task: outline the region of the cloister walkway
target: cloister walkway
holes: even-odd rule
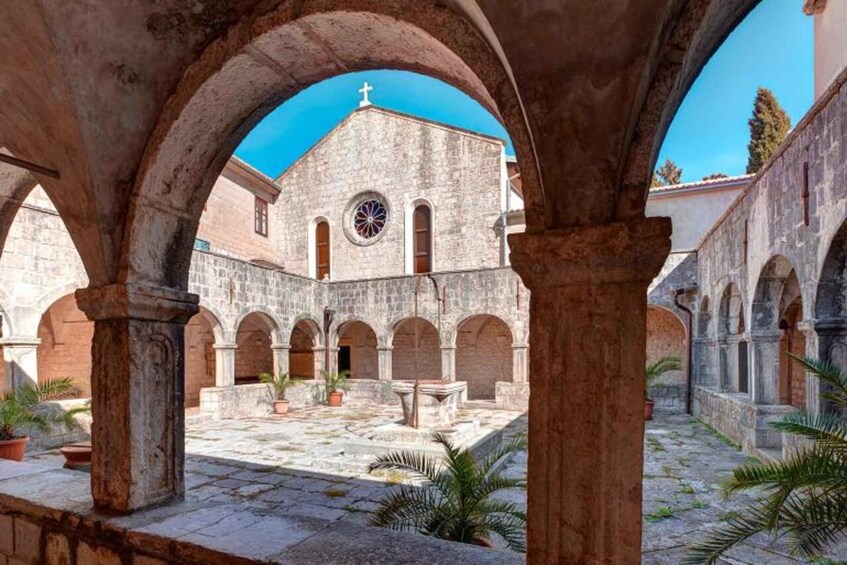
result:
[[[375,477],[366,473],[366,466],[372,457],[344,454],[346,442],[366,438],[376,426],[398,420],[400,408],[350,405],[341,408],[311,407],[279,417],[211,421],[190,417],[186,437],[186,465],[187,503],[204,503],[205,510],[193,520],[197,529],[182,531],[166,519],[161,523],[161,533],[248,557],[264,558],[262,545],[255,543],[256,534],[277,537],[299,534],[288,530],[255,532],[256,522],[242,517],[244,508],[291,517],[329,521],[341,526],[345,523],[366,524],[368,513],[395,482],[404,479],[398,475]],[[718,487],[734,467],[749,460],[737,448],[688,416],[662,416],[647,424],[644,473],[644,563],[679,563],[686,545],[700,538],[702,530],[722,521],[750,500],[745,494],[724,501]],[[526,415],[515,412],[492,410],[477,402],[461,412],[460,418],[478,418],[482,427],[504,430],[505,436],[526,432]],[[798,563],[764,540],[746,545],[730,554],[735,563]],[[27,462],[57,467],[62,459],[55,450],[28,456]],[[507,475],[526,476],[526,453],[518,453],[505,468]],[[525,492],[507,492],[502,495],[525,506]],[[209,512],[207,503],[218,503],[219,512]],[[185,519],[180,517],[180,527],[185,528]]]

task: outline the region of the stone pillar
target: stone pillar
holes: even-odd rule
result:
[[[725,337],[725,358],[727,375],[726,380],[727,390],[734,392],[740,391],[739,376],[738,344],[742,341],[743,336],[739,334],[732,334]]]
[[[173,289],[136,284],[115,284],[102,287],[76,290],[78,306],[95,324],[92,351],[92,461],[91,472],[92,496],[96,507],[109,511],[126,512],[184,497],[184,325],[199,309],[197,295]]]
[[[779,404],[780,362],[780,342],[784,331],[777,329],[772,330],[759,330],[751,332],[752,352],[752,379],[751,390],[753,402],[757,404],[770,405]]]
[[[441,376],[442,380],[453,382],[456,381],[456,347],[451,345],[442,345],[440,349],[441,353]]]
[[[803,321],[797,324],[797,329],[804,334],[806,347],[804,355],[810,358],[819,358],[819,350],[818,335],[813,322]],[[820,410],[820,381],[808,374],[806,376],[806,411],[810,414],[817,416]]]
[[[729,371],[727,345],[727,341],[725,337],[719,337],[717,340],[718,364],[718,390],[724,392],[731,390]]]
[[[814,324],[814,331],[817,337],[817,352],[811,356],[830,362],[843,369],[847,369],[847,318],[831,318],[818,320]],[[809,378],[808,381],[814,381],[807,399],[807,406],[814,409],[814,413],[819,413],[826,408],[826,401],[821,398],[821,393],[825,391],[818,378]],[[807,352],[810,343],[814,340],[807,340]]]
[[[215,371],[216,375],[215,386],[218,387],[235,386],[235,356],[237,348],[237,344],[219,344],[215,343],[213,347],[215,351]]]
[[[378,354],[378,380],[388,381],[392,380],[393,348],[392,346],[381,346],[377,348]]]
[[[26,383],[34,385],[38,383],[37,356],[37,348],[41,341],[36,337],[9,337],[0,339],[0,344],[3,348],[4,378],[3,387],[6,391],[15,389]]]
[[[282,373],[287,373],[290,371],[289,354],[291,348],[289,344],[272,344],[271,347],[273,354],[273,370],[275,375]]]
[[[528,382],[528,365],[529,361],[527,344],[512,344],[513,360],[513,383],[524,383]]]
[[[639,563],[641,559],[644,370],[646,359],[646,294],[649,283],[659,272],[670,250],[671,223],[668,218],[650,218],[612,224],[511,235],[511,263],[530,292],[530,368],[528,498],[528,563]]]
[[[312,348],[313,353],[314,369],[315,379],[324,379],[323,373],[325,368],[325,353],[326,349],[322,346],[316,346]]]

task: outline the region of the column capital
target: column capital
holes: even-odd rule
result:
[[[529,345],[530,344],[524,343],[513,343],[511,347],[514,350],[524,349],[528,349]]]
[[[632,283],[649,284],[659,272],[671,249],[671,222],[669,218],[641,218],[633,221],[514,234],[509,235],[511,264],[529,290],[581,285]]]
[[[212,345],[213,349],[225,351],[226,350],[236,350],[238,347],[238,345],[234,343],[213,343]]]
[[[440,350],[443,351],[457,350],[457,346],[452,344],[441,344],[440,346]]]
[[[90,320],[125,319],[145,320],[174,323],[185,323],[199,311],[199,297],[194,294],[171,288],[135,283],[127,283],[77,289],[75,295],[78,306]]]
[[[729,334],[724,337],[725,344],[737,344],[745,339],[743,334]]]
[[[389,345],[387,346],[378,346],[375,348],[379,351],[386,351],[390,352],[393,351],[393,346]]]
[[[819,334],[838,335],[843,335],[847,334],[847,318],[827,318],[811,320],[807,323]]]
[[[291,348],[290,344],[279,343],[275,343],[270,346],[272,350],[285,351],[287,351],[291,349]]]

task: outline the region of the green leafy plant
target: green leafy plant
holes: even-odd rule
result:
[[[748,463],[736,469],[723,488],[727,497],[737,492],[755,490],[763,495],[745,510],[727,516],[723,525],[711,533],[701,542],[691,547],[685,563],[715,563],[729,549],[759,533],[787,539],[793,554],[808,559],[819,555],[836,542],[843,539],[847,530],[847,419],[844,415],[847,408],[847,374],[832,363],[789,355],[810,373],[820,379],[824,392],[821,396],[832,404],[818,416],[798,412],[770,425],[776,429],[810,439],[810,446],[802,449],[783,461],[766,463]]]
[[[645,370],[646,385],[645,392],[645,399],[649,400],[648,390],[655,382],[658,378],[667,373],[672,371],[681,370],[682,366],[681,359],[677,356],[665,356],[652,363],[648,364]]]
[[[79,394],[80,390],[69,377],[58,379],[49,379],[37,384],[23,384],[15,390],[4,393],[0,399],[0,440],[5,441],[23,437],[32,429],[42,432],[48,431],[51,426],[61,426],[67,429],[73,429],[76,424],[73,416],[90,410],[87,406],[66,410],[36,410],[44,402],[70,398]]]
[[[384,470],[405,472],[425,481],[423,486],[400,484],[382,501],[370,520],[370,525],[405,531],[411,531],[448,540],[475,545],[489,545],[488,537],[493,533],[502,537],[511,550],[525,552],[526,515],[510,502],[492,500],[492,495],[504,489],[525,488],[525,480],[506,477],[494,470],[495,463],[507,454],[527,449],[526,438],[518,437],[500,446],[478,462],[470,450],[457,448],[442,434],[434,432],[431,439],[443,447],[445,455],[440,459],[410,451],[393,452],[377,458],[369,467],[369,471]]]
[[[348,381],[350,373],[349,369],[338,372],[332,371],[324,371],[324,376],[326,380],[327,392],[329,393],[341,391],[350,391],[350,385]]]
[[[261,383],[267,384],[271,385],[271,400],[286,400],[286,392],[290,389],[300,384],[299,382],[291,379],[289,373],[285,372],[280,372],[275,375],[271,373],[261,373],[258,378]]]

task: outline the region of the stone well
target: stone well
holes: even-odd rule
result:
[[[419,406],[418,415],[420,428],[436,428],[450,425],[457,417],[460,401],[467,388],[466,382],[452,382],[437,380],[419,381]],[[404,421],[408,424],[413,420],[414,381],[393,381],[391,390],[400,397],[403,413]]]

